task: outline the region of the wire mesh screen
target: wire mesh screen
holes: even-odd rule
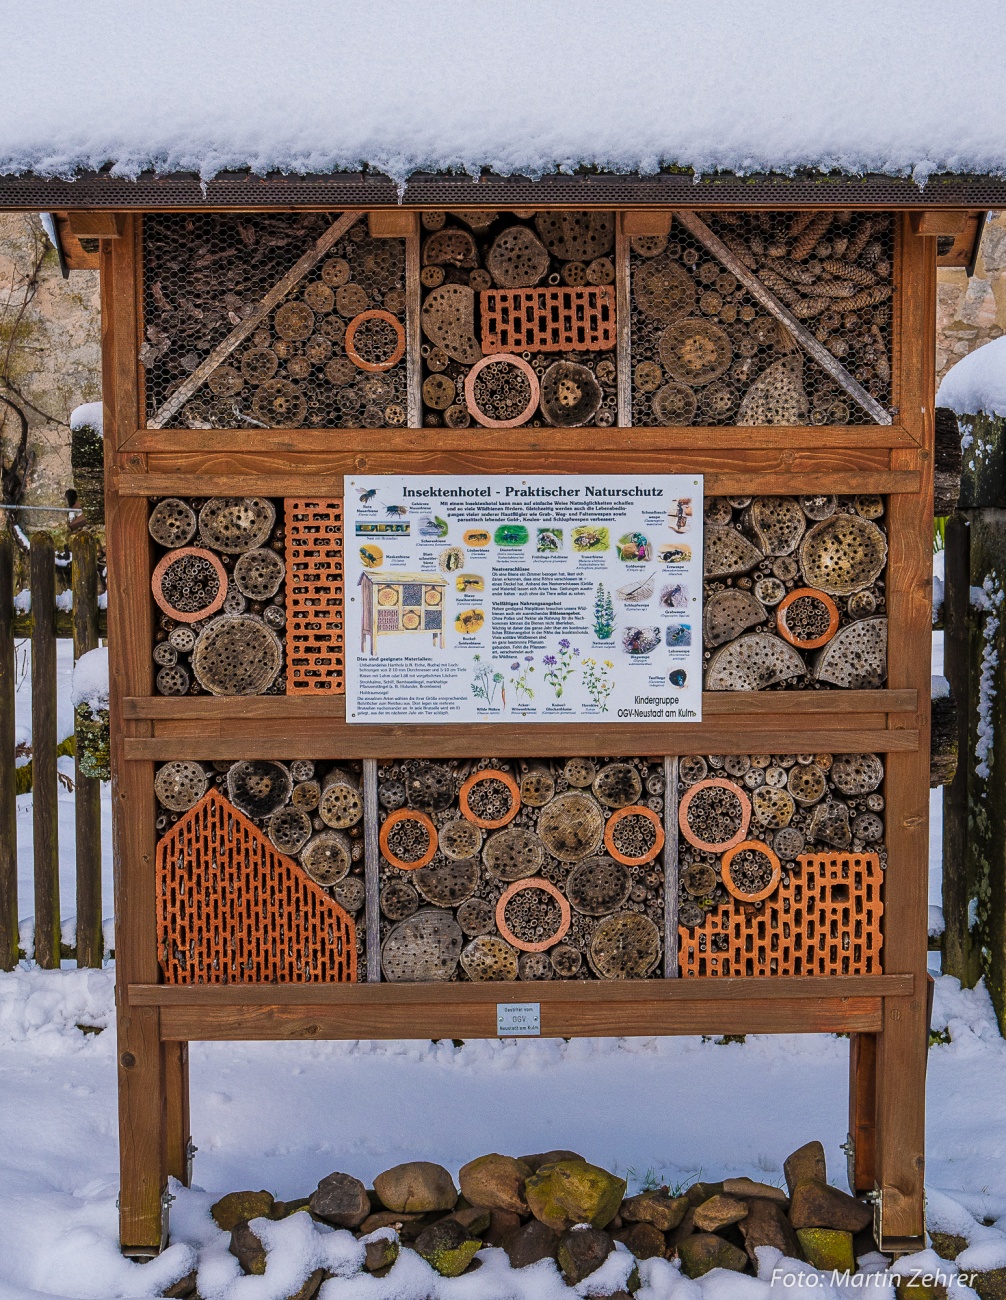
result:
[[[216,364],[163,426],[185,428],[402,426],[406,423],[405,310],[405,240],[370,238],[365,214],[293,281],[253,331]],[[139,356],[145,369],[146,417],[152,419],[172,397],[313,248],[337,218],[331,213],[275,214],[154,214],[144,217],[144,342]]]
[[[809,354],[789,328],[772,315],[702,239],[675,219],[668,236],[637,236],[630,241],[632,393],[632,422],[637,425],[850,425],[876,423],[873,415]],[[890,407],[894,224],[890,214],[786,212],[699,213],[703,224],[788,312],[813,335],[844,372],[883,407]]]

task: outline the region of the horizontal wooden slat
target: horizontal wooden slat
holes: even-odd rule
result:
[[[216,985],[132,984],[127,991],[130,1006],[224,1007],[258,1005],[341,1006],[363,1003],[371,1005],[446,1005],[481,1004],[495,1006],[496,1002],[583,1003],[599,1002],[618,1005],[646,1000],[657,1003],[740,1001],[749,999],[755,987],[761,999],[847,999],[853,997],[911,997],[915,986],[913,974],[752,978],[739,977],[633,981],[584,981],[526,984],[445,982],[270,985],[259,983]]]
[[[718,718],[805,714],[915,713],[918,695],[914,689],[895,690],[779,692],[703,692],[702,705],[705,719]],[[345,719],[345,696],[265,696],[236,698],[155,696],[127,698],[123,702],[123,717],[130,720],[171,719],[184,720],[237,718],[241,719],[324,718]]]
[[[246,465],[221,472],[203,464],[177,465],[165,472],[151,455],[148,474],[113,472],[115,491],[126,497],[157,497],[169,495],[191,495],[194,482],[198,481],[200,495],[258,495],[278,497],[342,496],[344,474],[464,474],[655,473],[704,474],[705,495],[760,495],[828,492],[836,495],[918,493],[922,478],[917,471],[853,470],[808,462],[804,467],[714,469],[708,464],[711,456],[623,452],[578,458],[575,465],[558,454],[540,453],[534,464],[523,454],[500,452],[466,457],[448,453],[424,456],[417,452],[404,463],[401,456],[346,457],[340,464],[325,456],[323,465],[279,468],[247,459]]]
[[[287,758],[302,756],[323,760],[360,758],[456,757],[492,754],[514,757],[632,754],[748,753],[756,741],[759,752],[774,753],[815,752],[913,752],[918,749],[919,733],[916,729],[843,730],[804,726],[785,729],[679,724],[672,726],[609,723],[602,728],[577,724],[553,725],[338,726],[329,722],[284,724],[275,728],[261,723],[248,725],[238,737],[219,735],[220,725],[207,721],[204,735],[185,734],[123,739],[124,757],[130,761],[162,761],[178,758],[230,761],[251,758]]]
[[[344,447],[356,454],[438,450],[471,453],[474,440],[484,435],[495,450],[610,451],[614,449],[667,450],[707,450],[712,442],[719,448],[746,451],[768,449],[823,451],[840,448],[871,449],[918,445],[904,428],[895,425],[886,427],[863,426],[814,428],[807,426],[708,427],[692,426],[559,429],[520,428],[495,430],[401,429],[202,429],[138,430],[123,444],[122,452],[183,453],[213,452],[308,453]]]
[[[539,1001],[542,1037],[763,1032],[878,1032],[883,1026],[883,996],[911,996],[913,976],[895,976],[791,979],[657,980],[620,984],[584,983],[526,986],[507,984],[265,986],[129,987],[131,1005],[159,1005],[162,1040],[496,1037],[496,1004],[500,1001]]]

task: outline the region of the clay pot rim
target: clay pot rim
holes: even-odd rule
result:
[[[606,821],[604,833],[604,844],[611,856],[618,862],[627,866],[637,866],[644,865],[654,860],[662,850],[665,840],[665,835],[660,815],[646,805],[632,804],[614,811]],[[623,854],[614,846],[613,829],[617,822],[630,815],[642,815],[654,825],[656,832],[654,843],[644,856],[633,858]]]
[[[678,817],[679,827],[683,835],[694,847],[711,852],[724,852],[742,842],[749,826],[751,815],[751,805],[749,796],[738,784],[726,778],[718,777],[707,777],[691,786],[679,803]],[[694,796],[699,790],[713,786],[727,788],[737,795],[740,800],[742,808],[741,827],[735,835],[726,841],[713,843],[702,840],[691,830],[687,820],[687,811]]]
[[[213,615],[223,606],[229,587],[228,576],[218,556],[204,547],[185,546],[168,551],[156,565],[151,580],[151,588],[155,601],[162,611],[178,622],[193,623],[201,621]],[[174,608],[163,594],[162,586],[164,575],[171,564],[184,555],[194,555],[208,561],[217,573],[219,585],[217,594],[208,606],[196,612],[181,612]]]
[[[838,630],[840,618],[837,605],[830,595],[820,589],[811,587],[802,587],[789,591],[776,608],[776,619],[777,629],[783,638],[798,649],[810,650],[819,648],[833,639]],[[829,613],[829,625],[825,632],[819,637],[809,640],[801,640],[790,631],[785,620],[785,612],[794,601],[802,597],[812,597],[824,604]]]
[[[721,868],[721,879],[724,886],[730,894],[740,902],[752,903],[764,900],[777,889],[781,876],[781,864],[778,857],[770,846],[763,841],[755,840],[743,840],[723,853]],[[768,886],[755,893],[747,893],[739,889],[732,880],[729,869],[734,857],[739,853],[749,848],[765,854],[772,864],[772,877]]]
[[[405,330],[398,318],[384,309],[372,308],[359,313],[352,319],[347,327],[343,345],[347,357],[360,369],[370,373],[377,373],[389,370],[400,361],[405,352],[406,344]],[[355,334],[359,326],[366,320],[379,319],[392,325],[396,332],[397,340],[396,348],[389,359],[378,363],[365,361],[356,350],[354,344]]]
[[[466,405],[470,413],[481,426],[491,428],[506,428],[520,426],[530,419],[538,405],[540,397],[540,388],[538,378],[530,364],[517,354],[511,353],[489,353],[474,364],[465,379],[464,392]],[[474,384],[477,376],[483,368],[492,363],[505,363],[512,364],[522,372],[528,380],[530,387],[530,399],[528,404],[518,416],[505,420],[497,420],[484,415],[476,404],[474,396]]]
[[[379,845],[382,853],[390,864],[401,870],[408,871],[416,870],[429,864],[435,855],[438,847],[438,838],[436,828],[431,818],[426,814],[418,810],[403,808],[390,812],[381,827],[379,835]],[[392,828],[399,823],[407,820],[417,821],[425,827],[429,836],[429,845],[425,854],[420,858],[413,861],[405,861],[397,857],[388,847],[388,836]]]
[[[490,830],[504,827],[517,816],[521,802],[519,788],[516,782],[509,774],[497,769],[490,768],[474,772],[465,780],[460,789],[458,799],[460,811],[465,819],[484,829]],[[499,780],[510,790],[512,798],[511,807],[501,819],[490,820],[476,816],[468,804],[468,796],[476,784],[487,779]]]
[[[571,922],[571,913],[568,901],[553,884],[543,877],[530,877],[513,882],[504,892],[498,901],[496,909],[496,923],[502,937],[513,946],[524,952],[543,952],[559,943],[568,932]],[[516,938],[506,923],[505,912],[507,903],[517,894],[529,888],[539,889],[549,894],[558,902],[561,912],[559,927],[553,935],[544,940],[534,943],[529,943]]]

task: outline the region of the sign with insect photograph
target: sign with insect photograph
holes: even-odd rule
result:
[[[351,722],[696,722],[701,720],[703,484],[697,475],[548,476],[357,476],[345,478],[347,719]]]

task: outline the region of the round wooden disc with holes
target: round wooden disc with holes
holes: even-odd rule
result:
[[[331,312],[334,308],[335,296],[332,288],[321,280],[308,285],[303,292],[303,299],[314,312],[322,314]]]
[[[303,424],[307,414],[307,400],[295,383],[288,379],[278,378],[261,384],[256,391],[252,403],[252,409],[256,417],[265,424],[271,427],[295,427]]]
[[[881,529],[874,523],[860,516],[841,513],[832,516],[808,530],[802,540],[799,553],[801,567],[809,585],[835,596],[847,596],[870,585],[879,577],[887,560],[887,540]]]
[[[699,318],[687,318],[668,326],[661,334],[658,345],[661,362],[671,377],[686,385],[699,386],[710,383],[725,373],[732,359],[732,348],[729,337],[724,330],[710,321]]]
[[[451,283],[433,289],[424,299],[421,314],[422,329],[427,338],[450,358],[464,365],[472,365],[482,357],[482,350],[474,332],[474,314],[475,294],[469,286]]]
[[[614,215],[610,212],[589,210],[579,211],[542,211],[535,215],[535,226],[546,248],[557,258],[590,261],[611,251],[614,245]]]
[[[348,876],[334,887],[333,894],[336,902],[351,914],[357,913],[365,902],[366,887],[364,881],[358,876]]]
[[[381,946],[382,974],[388,982],[421,982],[450,979],[456,970],[464,940],[461,928],[449,911],[433,908],[422,908],[411,916],[395,925]]]
[[[545,372],[540,382],[540,399],[542,415],[554,427],[578,427],[583,425],[595,415],[601,404],[602,390],[592,371],[586,366],[562,360],[551,364]]]
[[[407,881],[393,878],[386,883],[380,893],[380,911],[389,920],[395,922],[403,920],[417,911],[419,907],[419,896],[415,888]]]
[[[423,812],[413,809],[400,809],[389,813],[380,830],[379,841],[381,851],[388,862],[402,870],[412,871],[428,865],[436,854],[438,841],[436,828],[432,820]]]
[[[196,514],[187,503],[177,498],[164,498],[153,507],[148,523],[148,530],[151,536],[157,543],[166,548],[176,548],[185,546],[195,534],[197,523]]]
[[[177,650],[182,653],[187,653],[191,651],[195,644],[197,634],[191,627],[179,626],[172,629],[168,637],[169,643]]]
[[[827,593],[810,588],[796,588],[787,594],[777,608],[777,628],[782,637],[798,648],[806,650],[816,649],[830,641],[839,627],[839,611],[834,601]]]
[[[369,301],[366,290],[359,284],[355,282],[349,282],[338,287],[336,291],[336,308],[340,315],[346,318],[351,318],[367,310]]]
[[[274,318],[274,326],[277,334],[282,338],[292,341],[304,341],[315,331],[315,314],[306,302],[296,300],[285,303],[277,309]]]
[[[538,284],[549,269],[549,254],[539,238],[527,227],[516,225],[503,230],[495,239],[486,258],[486,268],[491,274],[496,285],[502,288],[531,287]]]
[[[693,390],[685,384],[673,382],[662,385],[654,394],[652,400],[653,415],[660,424],[672,426],[691,424],[697,408],[697,397]]]
[[[350,774],[335,770],[327,775],[318,805],[318,814],[327,826],[337,829],[346,829],[358,823],[363,816],[363,796],[355,779]]]
[[[763,690],[780,682],[805,675],[807,668],[806,664],[797,651],[781,638],[769,633],[756,632],[742,636],[719,649],[714,653],[707,669],[705,688],[709,690]]]
[[[394,315],[384,309],[370,309],[359,313],[350,322],[347,328],[344,345],[346,354],[358,368],[367,372],[381,372],[392,368],[404,355],[406,343],[404,327]]]
[[[543,807],[555,794],[555,781],[551,773],[544,769],[531,769],[522,776],[520,784],[520,793],[522,802],[529,807]]]
[[[240,391],[244,384],[244,380],[239,372],[230,366],[220,365],[212,374],[207,382],[207,386],[216,396],[225,397],[232,396]]]
[[[435,410],[446,410],[455,401],[456,389],[454,382],[448,375],[441,373],[436,373],[428,376],[423,383],[422,388],[423,401],[426,406]]]
[[[444,856],[455,861],[460,861],[476,858],[480,853],[482,846],[482,834],[480,828],[469,819],[462,817],[444,823],[439,830],[439,847]]]
[[[270,818],[268,829],[270,840],[279,852],[289,856],[297,854],[309,840],[312,832],[311,818],[301,809],[291,805],[281,809]]]
[[[293,804],[307,812],[312,812],[318,807],[321,792],[319,783],[314,780],[306,780],[298,783],[294,786],[291,798]]]
[[[568,944],[560,944],[551,949],[549,953],[550,964],[557,975],[561,978],[571,978],[580,972],[583,959],[580,951]]]
[[[882,761],[877,754],[870,753],[837,755],[831,768],[831,777],[837,789],[842,793],[848,795],[861,795],[870,793],[877,789],[883,780],[884,770]]]
[[[483,849],[483,860],[490,875],[498,879],[509,881],[530,877],[540,872],[544,859],[544,847],[540,838],[532,831],[523,827],[512,827],[489,836]]]
[[[326,887],[336,884],[348,875],[352,863],[350,842],[343,833],[332,830],[325,830],[313,836],[301,851],[300,861],[308,876],[317,883]]]
[[[152,591],[157,604],[170,617],[182,622],[191,623],[205,619],[221,608],[226,597],[228,585],[226,572],[218,557],[209,550],[196,547],[184,547],[169,552],[161,558],[154,570],[151,581]]]
[[[765,785],[755,790],[752,795],[752,803],[754,816],[759,825],[769,829],[779,829],[788,826],[796,811],[795,799],[788,790]]]
[[[696,291],[694,280],[673,257],[656,256],[634,272],[632,286],[635,303],[640,312],[654,321],[666,325],[685,318],[695,309]]]
[[[460,810],[465,818],[485,829],[496,829],[506,825],[516,816],[520,806],[520,793],[516,782],[510,774],[497,769],[488,768],[474,772],[462,784],[458,797]],[[492,783],[504,786],[505,790],[499,790]],[[472,807],[473,793],[475,802]]]
[[[702,780],[707,776],[708,768],[705,758],[699,755],[692,755],[680,757],[678,770],[680,779],[685,785],[690,785]]]
[[[563,775],[569,785],[579,789],[591,786],[597,774],[597,767],[591,759],[578,757],[574,757],[567,761],[563,769]]]
[[[462,903],[474,893],[479,881],[479,862],[476,858],[459,861],[452,860],[438,865],[429,865],[416,870],[413,877],[415,885],[420,894],[428,903],[440,907],[455,907]]]
[[[243,696],[261,694],[273,684],[282,666],[282,645],[276,634],[257,617],[242,615],[221,615],[211,620],[199,635],[192,653],[191,665],[197,681],[209,693],[219,696]]]
[[[518,974],[517,951],[498,936],[482,933],[466,945],[461,954],[461,964],[472,981],[514,981]]]
[[[255,548],[241,554],[235,564],[233,574],[234,585],[250,600],[263,601],[270,599],[276,594],[285,577],[285,565],[281,557],[273,550],[266,548]]]
[[[706,898],[712,895],[718,882],[717,873],[711,865],[705,862],[692,862],[681,871],[681,883],[687,893],[695,898]]]
[[[758,600],[748,591],[735,587],[727,587],[715,593],[705,601],[703,613],[703,643],[709,649],[734,639],[748,628],[765,621],[766,611]]]
[[[595,928],[588,949],[588,961],[595,974],[604,979],[645,978],[655,970],[660,960],[661,950],[660,934],[655,924],[647,916],[634,912],[622,912],[603,919]]]
[[[245,354],[241,361],[241,372],[244,379],[250,383],[257,385],[273,378],[279,366],[279,359],[275,352],[268,348],[253,350]]]
[[[665,837],[660,815],[646,805],[633,805],[620,808],[611,815],[606,824],[604,834],[605,847],[614,859],[627,865],[643,865],[654,860],[662,849]],[[634,820],[639,818],[644,825],[633,825]],[[632,853],[636,848],[640,852]],[[652,838],[652,843],[646,843]]]
[[[333,257],[324,262],[321,269],[322,279],[325,284],[333,288],[340,287],[348,282],[351,274],[351,270],[349,262],[343,258]]]
[[[261,819],[272,816],[288,803],[292,790],[292,780],[286,766],[274,760],[241,760],[230,766],[227,773],[228,797],[237,809],[252,819]]]
[[[781,864],[777,855],[767,844],[756,840],[744,840],[724,852],[721,865],[721,879],[728,892],[740,901],[751,903],[760,901],[768,897],[778,886],[781,875]]]
[[[267,539],[275,523],[275,509],[271,501],[264,498],[234,497],[215,497],[207,500],[199,511],[199,524],[200,538],[205,544],[225,553],[240,553],[261,546]]]
[[[405,787],[409,805],[414,808],[418,807],[439,811],[449,807],[454,795],[454,778],[451,770],[442,765],[428,762],[419,762],[410,766],[406,774]]]
[[[501,935],[513,946],[524,952],[542,952],[560,941],[568,931],[571,920],[570,906],[567,900],[552,883],[541,877],[534,877],[513,882],[504,892],[498,901],[496,909],[496,925]],[[507,919],[507,907],[514,899],[528,891],[541,892],[558,905],[559,917],[552,932],[539,939],[522,938],[516,934]],[[534,923],[530,917],[523,921],[529,933]],[[525,905],[529,900],[521,900]]]
[[[490,933],[495,929],[493,905],[485,899],[477,897],[470,897],[457,908],[457,920],[465,934],[469,936]]]
[[[208,776],[199,762],[176,760],[163,764],[158,770],[154,779],[154,789],[159,802],[170,811],[185,812],[199,802],[208,789]]]
[[[636,802],[642,791],[642,781],[635,766],[627,763],[611,763],[600,769],[592,784],[593,792],[600,802],[609,808],[620,808]]]
[[[565,892],[571,906],[579,913],[590,916],[603,916],[615,911],[625,903],[629,896],[632,886],[632,877],[626,866],[608,857],[600,856],[583,860],[570,872],[565,885]]]
[[[679,805],[679,826],[686,839],[695,847],[710,852],[721,852],[742,841],[749,825],[751,814],[750,798],[742,788],[725,778],[714,777],[695,782],[683,796]]]
[[[823,798],[828,787],[824,773],[814,764],[795,766],[790,770],[787,783],[789,792],[798,804],[808,807]]]
[[[600,845],[604,834],[604,816],[599,804],[589,795],[577,789],[559,794],[540,811],[538,823],[538,833],[548,852],[561,861],[570,862],[579,860],[595,853]]]
[[[538,377],[528,362],[520,356],[492,354],[475,363],[466,376],[464,390],[467,409],[483,427],[497,428],[515,427],[526,423],[537,409],[540,393]]]
[[[429,236],[423,243],[422,258],[424,266],[436,266],[451,265],[464,269],[472,269],[478,266],[478,253],[474,238],[470,232],[456,227],[446,227]]]
[[[191,679],[188,671],[182,665],[163,666],[157,674],[155,682],[157,692],[162,695],[173,696],[179,696],[187,693],[191,684]]]

